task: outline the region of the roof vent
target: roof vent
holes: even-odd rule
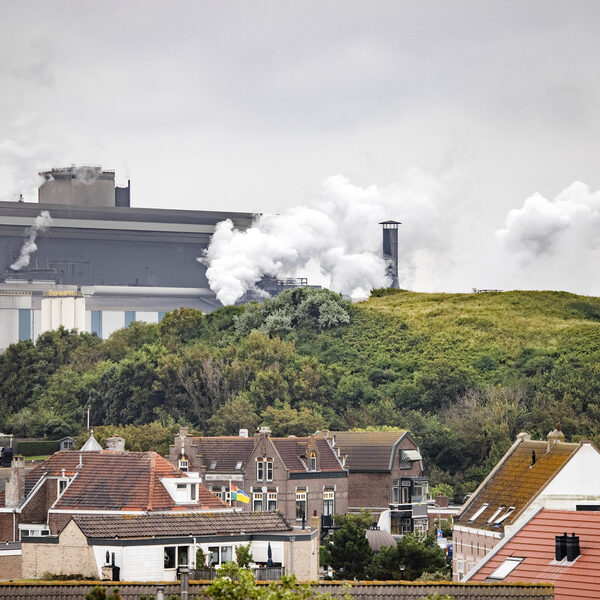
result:
[[[565,532],[566,544],[566,552],[567,560],[570,562],[574,561],[580,554],[580,548],[579,537],[572,533],[571,537],[567,537]]]
[[[555,536],[555,561],[562,561],[566,556],[566,544],[567,534],[565,531],[564,535],[559,535]]]

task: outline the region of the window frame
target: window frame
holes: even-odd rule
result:
[[[256,480],[259,481],[264,481],[264,462],[261,460],[257,460],[256,465]]]
[[[308,489],[304,487],[300,488],[298,487],[296,490],[296,520],[306,520],[307,516]]]

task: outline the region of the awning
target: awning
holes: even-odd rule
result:
[[[402,453],[403,457],[405,460],[409,460],[413,461],[422,460],[422,456],[418,450],[404,450],[403,448]]]

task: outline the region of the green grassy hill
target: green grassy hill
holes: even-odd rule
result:
[[[458,496],[476,485],[522,429],[542,438],[560,420],[568,440],[600,437],[600,299],[559,292],[516,292],[468,294],[427,294],[377,289],[369,300],[352,306],[327,291],[298,290],[258,305],[225,308],[205,316],[186,308],[169,314],[160,325],[134,324],[105,340],[62,330],[46,333],[34,344],[20,341],[0,356],[0,427],[22,435],[63,436],[81,429],[89,403],[94,425],[140,425],[158,420],[169,429],[178,421],[212,434],[236,433],[238,428],[268,424],[276,435],[305,434],[320,429],[407,427],[420,442],[433,481],[452,483]]]

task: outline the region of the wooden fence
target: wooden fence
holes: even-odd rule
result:
[[[554,587],[550,584],[498,584],[426,582],[354,582],[349,586],[341,582],[320,582],[311,584],[316,593],[330,593],[332,598],[343,598],[345,594],[349,594],[353,600],[418,600],[430,594],[448,595],[453,596],[455,600],[478,600],[482,599],[509,600],[541,598],[554,600]],[[180,594],[180,582],[162,584],[152,583],[62,582],[0,582],[0,600],[83,600],[88,592],[96,585],[100,585],[110,590],[114,587],[118,587],[124,600],[138,600],[141,595],[157,595],[158,586],[163,587],[165,600],[172,594]],[[203,593],[209,582],[189,582],[189,600],[206,599]]]

